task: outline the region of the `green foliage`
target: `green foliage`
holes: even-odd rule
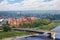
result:
[[[51,20],[49,19],[42,19],[42,21],[43,25],[47,25],[51,23]]]
[[[43,25],[47,25],[51,23],[51,20],[49,19],[38,19],[40,20],[35,20],[33,23],[34,27],[38,27]]]
[[[31,28],[38,27],[42,25],[47,25],[51,23],[51,20],[49,19],[38,19],[34,21],[32,22],[33,21],[29,21],[29,23],[25,24],[24,23],[20,24],[20,27],[25,28]],[[22,24],[23,24],[23,25],[22,26]]]
[[[40,20],[35,20],[33,24],[33,27],[38,27],[42,25],[42,21]]]
[[[46,30],[50,30],[54,28],[60,24],[57,23],[50,23],[52,24],[40,26],[39,29]]]
[[[20,23],[20,27],[23,28],[27,28],[31,25],[29,24],[25,24],[21,25]]]
[[[0,39],[12,37],[19,36],[28,35],[32,33],[26,32],[21,32],[11,31],[9,32],[0,32]]]
[[[10,26],[13,28],[15,28],[15,26]]]
[[[10,27],[7,25],[3,24],[3,31],[6,32],[11,31],[11,27]]]

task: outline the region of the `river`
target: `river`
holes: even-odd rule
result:
[[[55,28],[51,30],[53,30],[60,31],[60,25]],[[56,36],[56,38],[60,39],[60,34],[57,33]]]

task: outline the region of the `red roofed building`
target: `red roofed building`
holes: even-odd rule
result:
[[[12,18],[10,20],[10,26],[19,26],[20,22],[20,19],[16,19]]]
[[[24,17],[19,19],[10,18],[10,26],[19,26],[20,22],[22,24],[27,24],[34,21],[35,20],[37,19],[34,17]]]
[[[10,26],[14,26],[15,22],[15,19],[14,18],[10,18]]]
[[[37,19],[34,17],[30,17],[32,21],[33,21]]]
[[[25,17],[24,17],[20,19],[24,22],[29,20]]]
[[[16,19],[16,26],[19,26],[20,22],[20,20],[18,19]]]

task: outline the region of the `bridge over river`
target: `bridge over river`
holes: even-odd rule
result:
[[[18,31],[25,31],[30,32],[28,31],[32,32],[41,33],[39,32],[50,33],[59,33],[60,35],[60,31],[52,30],[42,30],[33,28],[29,29],[31,28],[13,28],[13,30]]]
[[[41,33],[47,33],[48,37],[51,37],[51,35],[53,39],[56,39],[55,35],[58,34],[60,34],[60,31],[54,30],[44,30],[33,28],[12,28],[13,30],[18,31],[23,31],[30,32],[39,33],[43,32]],[[53,33],[52,35],[50,34]]]
[[[44,30],[32,28],[12,28],[13,30],[18,31],[23,31],[30,32],[39,33],[43,32],[41,33],[47,33],[48,37],[50,37],[54,39],[56,39],[55,35],[58,34],[60,34],[60,31],[54,30]],[[53,33],[52,35],[50,34]]]

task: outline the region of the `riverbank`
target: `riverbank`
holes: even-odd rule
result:
[[[50,30],[58,26],[60,23],[57,23],[53,22],[47,25],[43,25],[38,27],[38,29],[46,30]]]
[[[15,39],[22,38],[30,36],[33,36],[33,34],[31,34],[27,35],[19,36],[8,38],[1,39],[4,40],[10,40]]]
[[[33,34],[28,32],[24,32],[20,31],[20,32],[17,31],[5,32],[0,31],[0,40],[3,39],[7,38],[10,39],[10,37],[14,37],[27,35]]]

